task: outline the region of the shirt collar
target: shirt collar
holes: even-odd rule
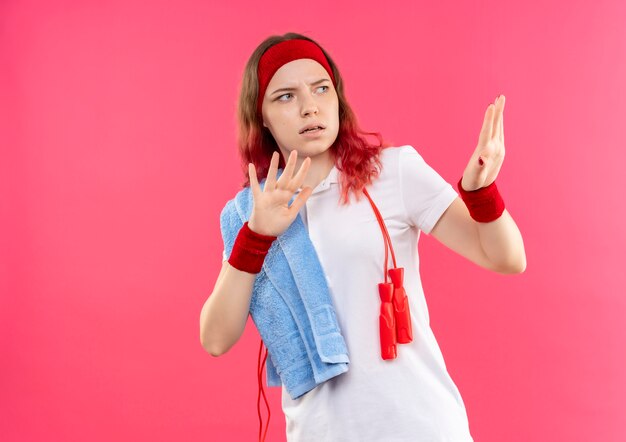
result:
[[[315,194],[329,188],[331,184],[338,182],[338,170],[335,164],[325,179],[320,182],[314,190],[313,188],[312,194]],[[302,189],[300,188],[296,191],[298,192]]]

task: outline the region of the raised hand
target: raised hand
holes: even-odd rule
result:
[[[272,156],[264,188],[260,187],[253,162],[248,164],[251,189],[253,193],[253,209],[247,226],[253,231],[259,234],[271,236],[279,236],[289,227],[308,198],[311,194],[313,189],[309,186],[304,187],[289,207],[288,203],[295,193],[301,186],[309,169],[311,161],[309,156],[305,159],[297,173],[293,176],[297,158],[297,151],[293,150],[290,154],[284,170],[277,181],[277,174],[279,159],[279,153],[275,151]]]
[[[464,171],[461,185],[464,190],[471,191],[487,186],[494,182],[502,166],[505,154],[503,123],[503,113],[505,102],[505,97],[501,94],[495,101],[489,105],[486,111],[477,147],[471,157],[469,162]]]

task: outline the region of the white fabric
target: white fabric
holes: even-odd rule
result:
[[[377,284],[384,281],[384,244],[380,228],[370,204],[365,195],[358,203],[352,194],[350,206],[339,206],[338,170],[334,167],[326,178],[315,189],[300,212],[326,276],[342,332],[347,344],[351,363],[348,372],[331,379],[293,401],[283,386],[282,401],[288,442],[414,442],[472,442],[465,406],[458,390],[448,372],[441,352],[429,323],[429,316],[419,274],[418,239],[421,231],[429,234],[440,217],[458,195],[454,188],[429,166],[411,145],[383,149],[380,157],[383,164],[381,174],[367,189],[382,215],[391,238],[398,267],[404,267],[406,291],[409,299],[414,342],[398,345],[398,358],[384,361],[380,355],[379,320],[380,301]],[[389,269],[394,264],[389,253]]]

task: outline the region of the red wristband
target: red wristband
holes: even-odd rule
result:
[[[461,184],[462,177],[457,184],[461,198],[467,206],[471,216],[475,220],[479,222],[490,222],[500,217],[505,208],[504,202],[496,186],[495,181],[488,186],[472,191],[467,191],[463,189]]]
[[[260,272],[265,258],[273,242],[278,237],[259,234],[250,229],[247,220],[240,230],[237,236],[230,256],[228,260],[229,264],[239,270],[255,274]]]

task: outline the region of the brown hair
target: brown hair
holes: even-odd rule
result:
[[[340,203],[345,204],[349,202],[349,194],[351,190],[359,201],[364,186],[371,183],[378,175],[382,166],[379,156],[383,148],[390,147],[389,143],[384,142],[380,133],[363,131],[359,128],[356,116],[345,98],[343,81],[337,66],[327,52],[314,40],[301,34],[289,32],[283,35],[274,35],[267,38],[254,50],[245,67],[242,79],[237,109],[238,131],[238,145],[242,168],[245,178],[242,187],[249,187],[248,163],[254,164],[259,182],[267,177],[272,153],[279,149],[273,137],[267,128],[263,126],[262,120],[257,111],[257,104],[259,89],[257,70],[260,58],[268,48],[282,41],[293,39],[306,39],[318,45],[326,57],[334,75],[339,107],[339,130],[336,140],[330,148],[334,155],[337,169],[342,172],[340,181],[342,198]],[[379,142],[371,145],[363,135],[374,135]],[[285,162],[281,153],[278,168],[285,168]]]

